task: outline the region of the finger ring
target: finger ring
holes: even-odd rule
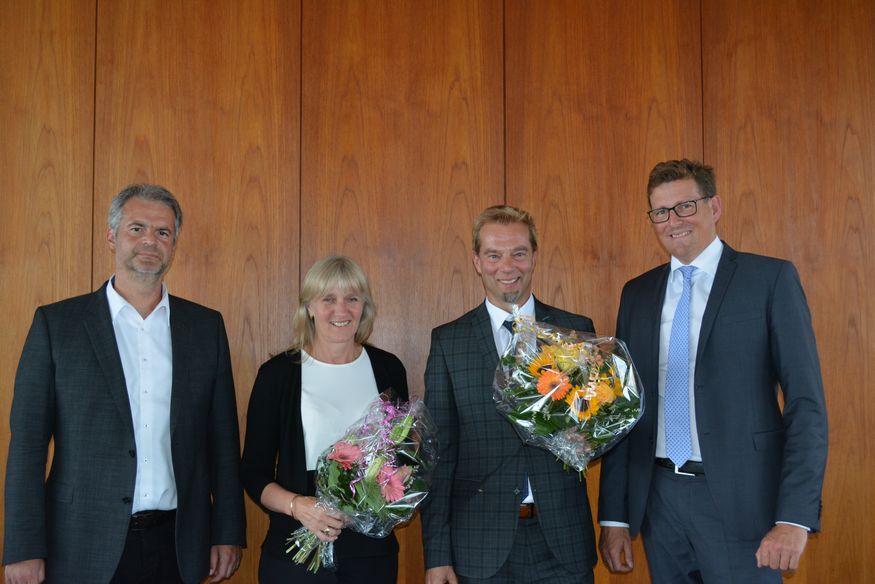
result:
[[[330,528],[326,528],[322,531],[327,535],[330,534]]]

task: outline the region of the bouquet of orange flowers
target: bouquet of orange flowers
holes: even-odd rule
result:
[[[535,321],[528,317],[517,314],[514,320],[514,337],[502,356],[495,376],[494,397],[498,410],[512,422],[523,440],[527,443],[545,448],[571,467],[583,473],[590,461],[602,455],[631,430],[643,413],[643,394],[638,376],[624,343],[615,337],[601,337]]]
[[[318,459],[316,471],[317,507],[339,511],[343,514],[347,528],[374,538],[387,537],[397,525],[409,521],[419,505],[427,496],[432,470],[437,460],[436,430],[423,402],[419,400],[397,404],[382,397],[370,404],[362,416],[346,432],[343,438],[325,450]],[[302,527],[295,531],[287,541],[287,553],[293,553],[294,562],[301,564],[310,559],[308,569],[315,573],[322,565],[329,569],[334,566],[333,543],[323,543],[308,528]]]

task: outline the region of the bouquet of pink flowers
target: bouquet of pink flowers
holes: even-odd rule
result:
[[[318,506],[342,512],[348,528],[370,537],[381,538],[388,536],[396,526],[410,520],[418,506],[427,496],[432,471],[437,459],[436,430],[421,399],[397,404],[381,397],[370,404],[360,419],[348,428],[343,438],[325,450],[317,461],[316,482]],[[333,543],[323,543],[307,528],[301,526],[287,541],[295,562],[300,564],[312,557],[307,568],[315,573],[321,566],[334,567]]]
[[[512,422],[521,438],[527,443],[545,448],[566,464],[583,473],[590,461],[602,455],[631,430],[643,413],[643,395],[637,373],[624,343],[615,337],[601,337],[535,321],[528,317],[515,315],[513,340],[503,354],[495,375],[494,398],[498,410]]]

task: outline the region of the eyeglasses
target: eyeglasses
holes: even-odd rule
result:
[[[670,216],[670,212],[674,212],[677,217],[688,217],[697,213],[697,202],[711,198],[709,197],[702,197],[694,200],[681,202],[670,208],[658,208],[648,211],[647,214],[651,222],[655,224],[663,223],[668,221]]]

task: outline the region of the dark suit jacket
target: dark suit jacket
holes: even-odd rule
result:
[[[703,317],[697,351],[694,386],[698,432],[707,483],[727,529],[742,539],[761,539],[777,520],[800,524],[818,531],[820,524],[820,498],[827,451],[827,423],[821,374],[808,307],[797,272],[791,262],[738,252],[725,245]],[[654,463],[657,422],[659,331],[662,308],[670,267],[667,263],[628,282],[622,293],[616,335],[625,341],[642,379],[647,403],[643,417],[628,437],[602,459],[599,519],[628,522],[633,535],[639,531],[645,511]],[[776,396],[779,383],[783,394],[783,416]]]
[[[262,491],[269,483],[276,482],[285,489],[310,496],[315,495],[312,472],[307,472],[301,411],[301,369],[298,352],[284,352],[272,358],[261,366],[252,390],[247,415],[247,425],[241,473],[245,489],[253,501],[260,505]],[[409,397],[405,367],[395,355],[371,346],[366,346],[378,390],[383,392],[391,388],[397,397],[405,400]],[[336,541],[335,550],[337,558],[384,555],[397,552],[398,546],[394,534],[384,539],[372,539],[345,529]],[[269,530],[262,546],[263,553],[286,558],[286,540],[301,524],[284,513],[278,513],[265,509],[270,518]],[[342,392],[335,397],[342,400]]]
[[[37,308],[17,371],[11,417],[11,436],[6,478],[4,563],[45,557],[48,582],[104,583],[110,581],[122,554],[131,513],[137,465],[136,448],[128,396],[104,286],[96,292]],[[234,389],[225,328],[220,313],[171,295],[170,308],[173,370],[170,418],[172,461],[178,495],[176,542],[180,574],[186,582],[200,582],[209,572],[210,545],[222,544],[245,545],[245,520],[239,471],[239,440]],[[49,476],[44,478],[49,441],[54,440],[54,455]]]
[[[425,563],[427,568],[451,564],[458,575],[476,578],[489,578],[504,564],[511,549],[517,525],[522,492],[524,470],[528,473],[539,512],[540,526],[550,547],[567,569],[580,573],[590,571],[596,560],[591,514],[585,484],[574,471],[566,471],[554,455],[540,448],[525,446],[511,424],[497,411],[493,398],[493,381],[498,359],[487,308],[482,304],[457,320],[434,329],[425,376],[425,401],[438,427],[440,454],[430,497],[424,502],[422,512]],[[582,331],[593,331],[592,320],[542,304],[536,300],[536,320]]]

